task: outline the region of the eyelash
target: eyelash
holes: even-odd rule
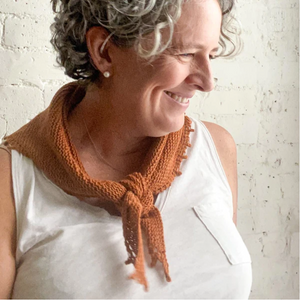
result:
[[[177,55],[183,58],[194,57],[195,55],[195,53],[184,53],[182,54]],[[213,60],[217,58],[218,57],[214,56],[210,55],[209,58],[211,60]]]
[[[182,53],[184,54],[179,54],[179,56],[184,57],[194,57],[195,54],[193,53]]]

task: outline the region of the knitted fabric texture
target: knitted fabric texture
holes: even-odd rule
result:
[[[97,180],[90,177],[86,172],[71,141],[68,131],[67,119],[70,112],[83,98],[86,90],[74,81],[64,86],[57,92],[48,108],[16,132],[5,138],[5,143],[10,149],[14,149],[32,160],[38,168],[42,170],[48,178],[67,193],[79,198],[86,197],[95,197],[99,198],[98,206],[107,209],[113,205],[121,214],[125,244],[128,254],[128,259],[125,263],[134,265],[135,270],[131,277],[148,288],[144,267],[144,255],[142,229],[147,239],[148,250],[152,260],[151,266],[155,265],[158,260],[162,263],[167,281],[171,281],[164,242],[163,224],[159,210],[154,205],[154,195],[159,193],[168,188],[176,176],[182,174],[179,170],[182,159],[188,158],[184,153],[189,145],[189,134],[191,130],[191,120],[185,115],[185,125],[178,131],[155,139],[146,156],[140,171],[130,174],[123,180],[117,182],[106,180]]]

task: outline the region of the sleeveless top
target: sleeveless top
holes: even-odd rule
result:
[[[17,250],[16,257],[17,271],[12,298],[130,298],[161,299],[165,298],[232,299],[245,299],[249,297],[252,281],[251,259],[248,251],[232,220],[233,212],[231,190],[211,136],[203,123],[191,118],[194,131],[189,134],[192,147],[187,149],[188,158],[181,163],[182,176],[177,176],[169,188],[158,195],[155,204],[161,212],[163,222],[166,250],[172,282],[166,282],[161,264],[158,262],[154,268],[150,268],[150,257],[145,252],[145,269],[150,291],[145,292],[143,286],[132,280],[127,279],[133,271],[133,265],[125,265],[127,254],[124,242],[121,218],[110,214],[104,210],[81,201],[65,192],[55,185],[35,166],[31,160],[12,149],[12,173],[17,222]]]

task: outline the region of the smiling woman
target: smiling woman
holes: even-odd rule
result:
[[[10,228],[0,233],[6,249],[0,256],[0,261],[6,259],[5,270],[8,275],[0,286],[0,297],[20,298],[248,298],[252,281],[250,256],[234,224],[236,220],[236,154],[234,141],[228,132],[216,125],[195,120],[184,114],[196,91],[210,92],[214,87],[210,59],[232,53],[233,49],[226,52],[226,21],[235,2],[211,0],[167,1],[134,1],[53,0],[53,8],[56,13],[52,42],[59,54],[58,59],[68,75],[77,80],[64,86],[57,92],[48,108],[16,132],[6,138],[0,153],[0,163],[6,167],[0,171],[0,186],[6,199],[1,228]]]

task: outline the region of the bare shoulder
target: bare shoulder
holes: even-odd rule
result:
[[[16,240],[16,220],[14,200],[12,184],[11,167],[11,155],[6,151],[0,148],[0,241],[1,245],[0,250],[0,263],[1,267],[0,278],[0,298],[3,299],[10,298],[15,277],[15,262]]]
[[[0,187],[1,191],[0,196],[0,203],[2,208],[4,204],[14,208],[14,203],[12,183],[11,161],[11,154],[6,151],[5,150],[0,148]]]
[[[206,127],[209,131],[213,139],[217,149],[219,155],[225,152],[224,154],[229,154],[231,153],[232,155],[236,154],[236,145],[234,140],[232,136],[226,129],[219,125],[214,123],[203,121],[202,122]]]
[[[231,134],[225,129],[219,125],[210,122],[206,122],[202,121],[202,122],[206,127],[210,133],[212,137],[217,150],[219,156],[229,184],[232,192],[233,198],[234,218],[235,224],[236,222],[237,196],[237,151],[235,142]]]
[[[15,207],[14,200],[12,183],[11,160],[11,155],[6,151],[0,148],[0,226],[0,238],[2,243],[4,239],[10,239],[9,243],[13,241],[15,228]],[[14,245],[10,245],[11,247]]]

